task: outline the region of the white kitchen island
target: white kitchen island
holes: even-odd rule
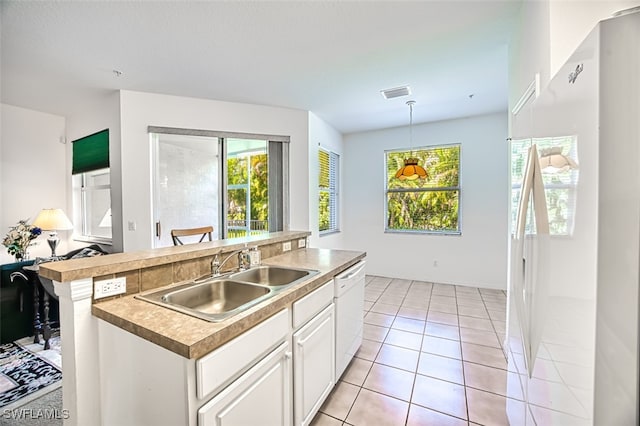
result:
[[[115,265],[112,275],[124,274],[130,276],[131,265],[122,266],[122,255],[112,255],[115,262],[108,264],[106,255],[98,264],[82,267],[93,276],[65,281],[63,277],[74,277],[80,274],[76,265],[58,265],[45,273],[56,282],[56,290],[61,292],[63,352],[63,381],[63,403],[71,414],[65,424],[154,424],[204,425],[209,424],[246,424],[258,419],[265,424],[308,424],[335,383],[335,322],[333,278],[366,257],[364,252],[303,248],[284,253],[277,249],[283,241],[300,239],[300,234],[290,232],[273,234],[260,242],[265,264],[313,269],[319,273],[244,311],[221,322],[209,322],[134,298],[138,292],[145,289],[145,277],[159,277],[158,272],[171,262],[172,277],[184,275],[186,261],[191,265],[206,265],[216,253],[229,253],[242,244],[203,243],[194,254],[195,247],[161,249],[165,263],[158,263],[154,251],[133,257],[140,267],[137,291],[110,300],[91,303],[93,281],[106,275],[110,265]],[[72,295],[81,283],[85,285],[84,299]],[[185,281],[172,279],[171,287]],[[196,275],[203,271],[196,266]]]

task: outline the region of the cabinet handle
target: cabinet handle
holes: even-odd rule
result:
[[[292,357],[292,352],[288,351],[287,350],[284,355],[286,359],[291,359]]]
[[[360,265],[357,269],[352,271],[345,276],[343,277],[339,277],[339,279],[344,280],[350,279],[352,277],[361,271],[364,265]]]

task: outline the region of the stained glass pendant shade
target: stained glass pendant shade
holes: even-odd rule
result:
[[[404,160],[404,166],[402,167],[396,172],[395,177],[400,180],[406,180],[427,179],[427,172],[423,167],[419,165],[419,159],[414,157],[409,157]],[[410,151],[412,148],[412,128],[413,106],[415,105],[415,101],[411,100],[411,101],[406,102],[410,109]],[[411,152],[408,154],[411,155]]]

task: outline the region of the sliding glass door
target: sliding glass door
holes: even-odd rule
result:
[[[149,131],[153,149],[154,174],[153,191],[154,247],[172,246],[170,230],[214,226],[213,239],[233,238],[283,230],[288,220],[288,140],[272,140],[254,135],[231,134],[216,132],[150,127]],[[189,134],[178,134],[178,130],[184,132]]]
[[[227,139],[226,166],[227,199],[226,208],[226,236],[231,238],[268,232],[269,195],[268,186],[268,157],[267,153],[268,141],[264,140],[238,139]]]
[[[219,139],[207,137],[169,134],[152,134],[155,154],[154,181],[153,188],[155,237],[153,247],[161,247],[173,245],[170,233],[172,229],[178,229],[214,226],[213,238],[217,239],[221,237],[219,224],[220,220],[219,206],[220,202],[219,190],[220,186]]]

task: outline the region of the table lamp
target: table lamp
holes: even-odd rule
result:
[[[68,230],[73,229],[72,223],[61,209],[56,209],[53,208],[49,209],[42,209],[32,224],[46,231],[50,231],[49,237],[47,241],[52,251],[51,257],[56,257],[55,249],[59,243],[59,239],[57,235],[57,231],[62,230]]]

